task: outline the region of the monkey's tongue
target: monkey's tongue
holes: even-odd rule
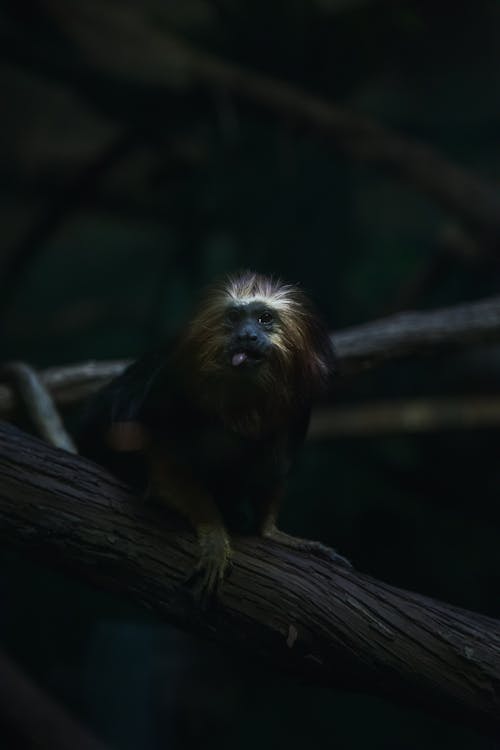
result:
[[[244,352],[236,352],[232,357],[232,361],[231,359],[232,366],[237,367],[247,360],[248,359],[248,355]]]

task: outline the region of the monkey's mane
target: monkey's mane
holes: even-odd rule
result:
[[[322,321],[308,297],[298,286],[284,283],[277,278],[246,270],[225,278],[208,289],[188,325],[183,340],[183,349],[195,363],[195,368],[208,387],[210,380],[227,376],[228,380],[242,379],[227,366],[225,347],[227,333],[226,324],[226,314],[229,307],[260,301],[275,314],[275,324],[269,336],[272,347],[269,358],[261,367],[256,378],[256,385],[266,394],[266,401],[283,404],[296,400],[310,401],[313,396],[325,388],[333,368],[334,357],[330,338]]]

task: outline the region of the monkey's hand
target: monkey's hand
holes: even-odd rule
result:
[[[202,605],[206,605],[211,597],[216,594],[230,568],[231,562],[231,549],[228,536],[223,525],[217,524],[206,524],[197,525],[198,538],[201,550],[199,559],[192,574],[186,582],[193,586],[193,590],[196,597]]]
[[[352,563],[333,549],[317,541],[309,540],[292,536],[279,530],[273,525],[263,531],[263,536],[295,550],[303,551],[345,568],[353,568]]]
[[[191,475],[188,470],[169,458],[168,451],[161,449],[161,445],[152,446],[149,453],[150,465],[150,486],[152,495],[188,520],[197,535],[200,547],[200,555],[194,570],[184,582],[190,588],[200,605],[206,606],[212,596],[216,595],[230,566],[231,550],[229,539],[222,517],[213,499]]]

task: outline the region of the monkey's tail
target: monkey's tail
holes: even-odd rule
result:
[[[23,362],[10,361],[0,365],[0,381],[9,384],[13,390],[21,408],[26,412],[38,435],[54,446],[73,453],[78,453],[77,449],[71,437],[65,428],[52,396],[35,370],[29,365]]]

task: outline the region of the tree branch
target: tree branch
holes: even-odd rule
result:
[[[190,603],[180,584],[194,563],[197,548],[194,537],[171,516],[130,496],[126,488],[101,468],[84,459],[50,447],[5,424],[0,427],[0,533],[31,551],[54,560],[103,588],[113,588],[155,610],[159,616],[186,629],[194,629],[229,645],[240,645],[297,676],[327,686],[381,694],[492,732],[500,730],[500,623],[394,587],[263,540],[241,539],[235,543],[234,572],[224,584],[219,602],[203,615]]]
[[[7,253],[7,259],[3,262],[0,280],[0,319],[8,308],[23,275],[37,254],[75,211],[85,197],[95,191],[104,174],[130,153],[137,140],[135,132],[120,133],[95,156],[89,163],[85,164],[76,177],[72,179],[58,201],[49,206]]]
[[[6,380],[18,395],[23,407],[29,414],[31,420],[36,428],[37,434],[53,445],[76,454],[77,449],[71,437],[64,426],[51,394],[35,370],[25,363],[12,361],[0,366],[0,381]]]
[[[480,301],[431,311],[405,312],[362,325],[352,327],[332,334],[332,340],[337,353],[341,374],[353,372],[382,364],[386,360],[409,355],[421,354],[435,349],[495,341],[500,341],[500,297],[494,297]]]
[[[80,402],[103,386],[115,377],[122,373],[131,360],[96,361],[90,361],[67,366],[49,368],[39,373],[41,382],[51,393],[57,405],[62,406]],[[16,413],[18,405],[15,390],[8,386],[0,384],[0,414],[3,418],[10,419]]]
[[[430,311],[402,313],[333,333],[332,340],[337,353],[339,372],[344,375],[383,364],[387,360],[407,355],[418,355],[440,348],[500,341],[500,296],[476,302]],[[77,402],[94,392],[122,372],[131,360],[116,360],[99,362],[91,361],[70,366],[49,368],[40,374],[41,381],[51,392],[57,404],[64,405]],[[16,399],[10,387],[0,385],[0,415],[5,418],[11,418],[16,409]]]
[[[173,90],[202,85],[210,89],[221,88],[237,98],[249,101],[283,119],[305,126],[334,139],[337,147],[357,159],[374,164],[414,185],[460,219],[474,233],[479,234],[487,247],[497,249],[500,236],[500,193],[497,186],[452,163],[432,148],[418,141],[403,137],[374,121],[303,91],[283,81],[251,71],[210,54],[203,52],[152,22],[134,6],[107,2],[70,3],[66,0],[45,0],[45,4],[60,27],[86,54],[91,65],[113,76],[154,86],[164,86]],[[127,57],[119,53],[126,47]]]
[[[457,398],[425,398],[379,402],[372,402],[325,408],[313,412],[308,438],[314,440],[329,439],[339,437],[360,437],[374,435],[430,432],[454,429],[474,429],[500,426],[500,398],[495,396],[483,397],[468,396]]]

